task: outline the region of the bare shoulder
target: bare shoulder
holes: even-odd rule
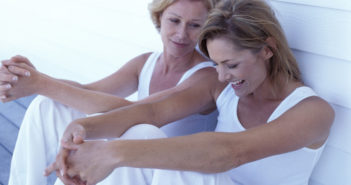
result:
[[[313,125],[316,127],[324,128],[329,129],[331,126],[334,120],[335,114],[333,109],[329,103],[320,97],[314,96],[305,99],[300,102],[293,107],[293,108],[286,112],[288,117],[292,118],[292,116],[294,120],[299,120],[304,123],[307,124]]]
[[[141,70],[145,63],[152,53],[150,52],[146,53],[144,53],[137,56],[128,61],[121,69],[126,72],[131,73],[131,72],[136,75],[140,74]]]
[[[152,53],[153,52],[147,52],[149,53],[144,53],[137,56],[133,58],[130,62],[132,62],[136,64],[141,67],[143,66]]]
[[[330,104],[325,100],[317,96],[312,96],[301,101],[298,105],[300,108],[306,111],[310,111],[313,113],[317,113],[321,116],[325,116],[329,117],[334,118],[334,111]]]

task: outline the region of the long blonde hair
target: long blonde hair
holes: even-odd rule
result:
[[[212,10],[203,28],[199,38],[199,47],[204,54],[208,56],[207,43],[207,39],[213,39],[220,36],[224,36],[233,42],[238,47],[252,50],[253,52],[258,51],[265,46],[269,47],[272,51],[273,55],[269,62],[268,77],[271,81],[275,89],[280,89],[284,84],[281,82],[287,82],[291,80],[302,81],[300,72],[295,58],[291,50],[288,45],[285,35],[273,11],[265,1],[261,0],[223,0]],[[267,38],[271,38],[275,43],[273,47],[267,43]]]

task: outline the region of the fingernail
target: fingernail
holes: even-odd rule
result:
[[[6,97],[7,96],[4,95],[0,96],[0,99],[6,99]]]
[[[18,79],[17,75],[16,77],[15,75],[12,79],[12,81],[17,81]]]
[[[65,175],[64,174],[63,170],[60,170],[60,171],[61,176]]]
[[[6,84],[5,88],[6,87],[8,89],[12,88],[11,87],[11,84]]]
[[[25,72],[25,76],[29,77],[30,76],[30,72],[26,71],[28,72]]]

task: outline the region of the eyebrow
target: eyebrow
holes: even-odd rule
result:
[[[175,16],[179,18],[183,18],[182,17],[175,13],[171,12],[168,14],[173,14],[171,15]],[[193,21],[198,22],[196,21],[201,21],[201,19],[191,19],[191,21]]]

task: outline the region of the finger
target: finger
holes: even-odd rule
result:
[[[75,183],[75,180],[71,178],[66,175],[63,175],[60,173],[61,172],[57,170],[56,172],[56,176],[64,183],[62,184],[69,185],[75,185],[78,183]]]
[[[8,69],[11,73],[22,76],[26,76],[29,77],[30,75],[30,71],[27,70],[14,65],[10,65],[9,67],[8,65]]]
[[[29,59],[25,57],[20,55],[17,55],[13,57],[12,56],[11,60],[17,63],[24,63],[34,68],[35,68],[32,64]]]
[[[58,166],[60,169],[62,174],[65,175],[67,170],[67,166],[66,161],[69,154],[69,151],[66,149],[62,148],[60,152],[60,155],[58,155],[56,160],[58,164]]]
[[[44,171],[44,176],[49,176],[52,172],[56,171],[57,173],[58,169],[55,162],[53,163],[47,167]]]
[[[18,80],[18,76],[15,75],[10,73],[11,72],[7,72],[1,71],[0,74],[0,81],[3,82],[9,82],[7,83],[12,82],[16,82]]]
[[[78,150],[79,146],[80,145],[74,144],[76,143],[62,141],[61,144],[62,147],[69,150]]]
[[[12,88],[12,85],[8,83],[6,84],[4,84],[0,85],[0,91],[2,92],[8,90]]]
[[[11,60],[2,60],[1,62],[3,66],[9,65],[11,62]]]
[[[12,97],[8,95],[1,95],[0,97],[0,101],[4,103],[12,101],[16,99],[15,97]]]
[[[75,132],[73,134],[73,142],[76,144],[80,144],[84,143],[84,138],[83,134],[79,131]]]

